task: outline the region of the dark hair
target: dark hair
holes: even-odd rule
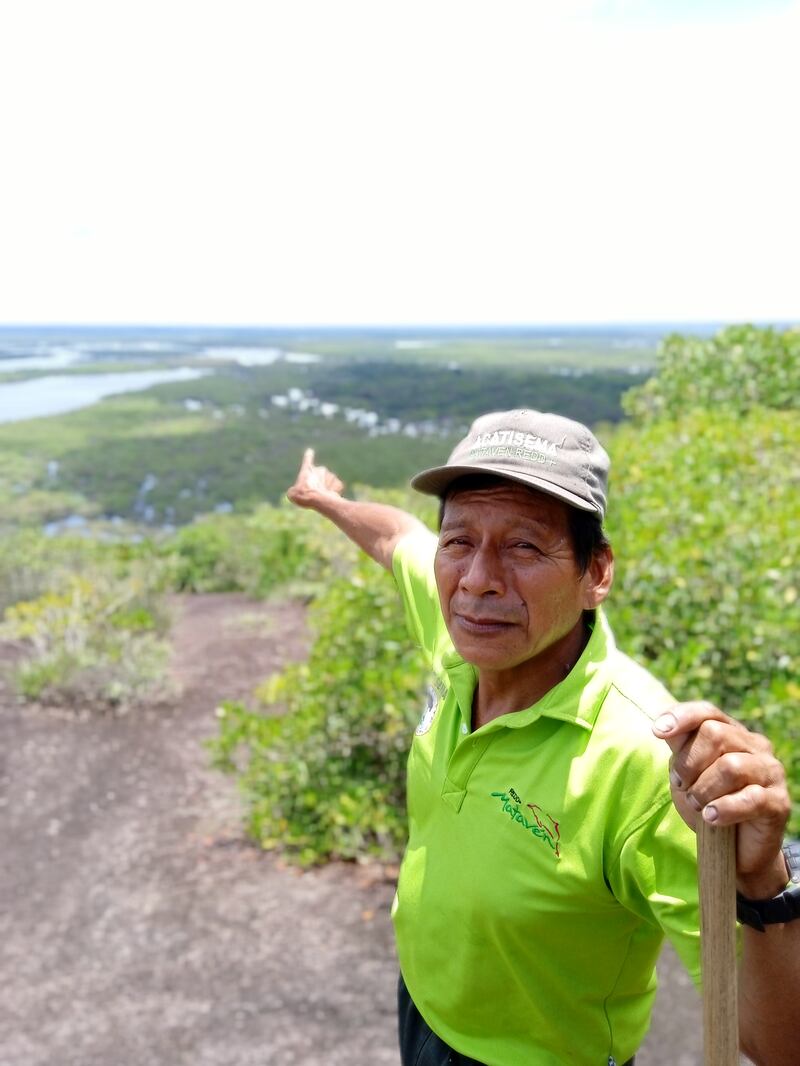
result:
[[[594,556],[611,547],[602,527],[602,521],[598,514],[567,505],[568,527],[575,560],[580,574],[586,573]],[[450,496],[467,491],[477,491],[506,485],[510,479],[490,474],[475,474],[460,477],[454,480],[440,498],[438,521],[439,529],[442,524],[446,502]],[[530,487],[521,482],[513,482],[526,489]],[[534,493],[538,491],[531,485],[529,490]]]
[[[592,560],[596,555],[610,548],[610,544],[602,527],[602,522],[599,514],[568,506],[568,524],[573,547],[573,552],[579,572],[582,576],[587,571]]]

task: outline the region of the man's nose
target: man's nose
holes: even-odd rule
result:
[[[461,574],[459,584],[462,590],[474,596],[490,594],[502,595],[505,591],[505,583],[503,577],[501,563],[495,552],[484,548],[478,548],[470,557]]]

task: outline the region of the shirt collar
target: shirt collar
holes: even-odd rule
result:
[[[602,608],[596,608],[591,635],[578,661],[566,677],[530,707],[498,717],[483,728],[487,729],[496,724],[508,728],[520,728],[543,716],[572,723],[588,730],[593,728],[600,706],[611,685],[611,673],[607,665],[615,650],[615,641]],[[471,708],[472,696],[478,679],[475,667],[468,663],[453,650],[442,657],[442,664],[447,673],[460,704]]]

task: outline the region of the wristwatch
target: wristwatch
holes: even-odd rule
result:
[[[800,917],[800,841],[786,841],[783,846],[783,852],[789,874],[789,883],[785,890],[771,899],[754,900],[746,898],[737,892],[737,916],[740,922],[762,932],[767,925],[784,923]]]

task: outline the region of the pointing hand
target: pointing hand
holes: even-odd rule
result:
[[[322,498],[334,496],[341,496],[344,486],[338,476],[324,466],[314,465],[314,450],[309,448],[305,450],[300,468],[294,484],[288,489],[287,494],[288,499],[297,506],[314,509]]]

